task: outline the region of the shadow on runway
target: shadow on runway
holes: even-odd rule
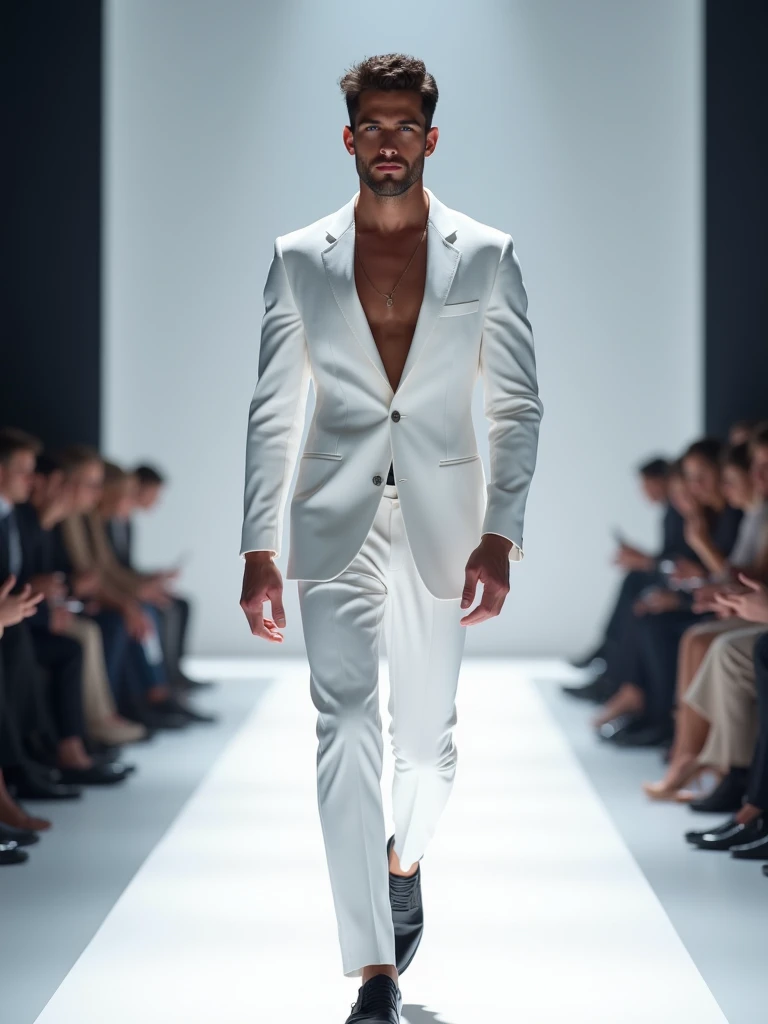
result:
[[[457,1024],[457,1022],[450,1022],[439,1013],[434,1013],[428,1010],[423,1006],[411,1004],[404,1004],[402,1008],[402,1024]]]

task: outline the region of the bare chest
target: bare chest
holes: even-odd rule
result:
[[[426,236],[420,243],[417,235],[401,241],[394,242],[357,237],[356,242],[355,281],[359,298],[393,390],[397,389],[408,354],[424,296],[426,276]]]

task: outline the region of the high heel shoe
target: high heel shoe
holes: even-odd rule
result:
[[[697,761],[693,760],[674,772],[670,778],[669,774],[662,780],[655,783],[645,782],[641,786],[648,797],[657,801],[667,801],[680,802],[679,795],[686,785],[699,781],[705,770]]]

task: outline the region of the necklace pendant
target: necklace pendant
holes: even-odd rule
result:
[[[391,295],[388,295],[386,305],[389,307],[393,306],[393,299]]]

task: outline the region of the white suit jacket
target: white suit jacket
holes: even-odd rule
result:
[[[358,553],[372,524],[392,459],[406,536],[418,571],[430,593],[441,600],[461,597],[467,559],[484,533],[498,533],[513,542],[509,559],[522,560],[524,510],[535,465],[542,405],[538,395],[534,346],[520,266],[510,236],[443,205],[428,188],[429,203],[425,294],[399,385],[393,392],[358,295],[354,279],[355,195],[339,211],[277,239],[265,287],[257,381],[249,413],[241,554],[253,550],[281,551],[285,507],[304,426],[309,380],[313,381],[316,402],[292,497],[287,579],[330,580],[342,572]],[[483,376],[485,414],[490,423],[490,480],[487,485],[473,427],[470,404],[478,374]]]

